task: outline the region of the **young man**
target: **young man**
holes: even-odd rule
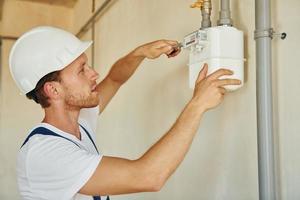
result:
[[[222,101],[226,91],[222,86],[240,84],[240,80],[228,79],[218,79],[225,75],[232,75],[231,71],[223,69],[207,76],[207,65],[204,66],[197,79],[193,96],[169,131],[141,157],[135,160],[104,156],[98,151],[94,141],[97,116],[107,105],[122,85],[129,79],[136,69],[145,58],[154,59],[165,53],[168,57],[173,57],[179,54],[180,50],[176,41],[166,40],[160,40],[140,46],[114,64],[104,80],[97,85],[98,73],[87,65],[87,57],[84,51],[90,46],[92,42],[82,42],[69,32],[53,27],[37,27],[22,35],[15,43],[10,54],[10,67],[12,75],[21,92],[41,105],[45,113],[43,121],[33,128],[24,142],[20,150],[17,168],[19,188],[22,198],[27,200],[40,199],[86,200],[97,199],[109,199],[108,195],[131,193],[147,191],[159,191],[169,177],[182,161],[190,146],[198,127],[203,114],[208,110],[217,106]]]

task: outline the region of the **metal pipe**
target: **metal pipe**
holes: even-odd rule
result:
[[[11,40],[17,40],[18,38],[19,37],[11,36],[0,35],[0,39]]]
[[[220,17],[218,21],[218,25],[220,26],[224,25],[231,26],[233,25],[233,22],[231,18],[230,4],[230,0],[221,0],[221,8],[219,14],[220,12]]]
[[[95,66],[95,42],[92,43],[91,54],[91,65],[93,69]],[[92,24],[92,28],[91,32],[92,36],[92,41],[95,41],[95,22],[93,19]],[[96,11],[95,10],[95,0],[93,0],[92,3],[92,12]]]
[[[211,27],[211,18],[210,20],[211,15],[212,5],[211,0],[204,0],[203,3],[203,5],[201,9],[202,17],[201,25],[201,29],[205,29],[206,28]]]
[[[2,94],[3,89],[2,76],[3,72],[2,69],[3,71],[2,67],[3,69],[2,56],[2,40],[0,37],[0,97],[2,97],[3,93]],[[3,103],[2,105],[2,99],[4,98],[0,98],[0,108],[2,111],[2,107]],[[2,116],[0,113],[0,121],[2,121]],[[1,128],[2,124],[3,123],[0,123],[0,130],[2,127]]]
[[[211,0],[198,0],[190,6],[192,7],[190,8],[199,8],[201,10],[202,18],[201,25],[201,29],[205,29],[206,28],[211,27],[211,21],[210,17],[211,15],[212,5]]]
[[[258,150],[258,164],[259,186],[259,200],[276,200],[275,176],[274,151],[273,128],[273,122],[272,115],[273,117],[272,100],[272,84],[271,41],[272,37],[271,18],[270,0],[255,0],[255,19],[256,29],[255,33],[256,47],[256,65],[257,87],[256,91],[257,105],[257,128]]]
[[[102,14],[103,12],[113,0],[105,0],[104,2],[96,11],[89,19],[82,27],[76,35],[78,37],[82,36],[82,34],[83,34],[87,31],[89,27],[98,15]]]

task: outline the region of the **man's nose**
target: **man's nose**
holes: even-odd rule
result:
[[[89,75],[90,79],[95,80],[97,80],[99,78],[99,74],[92,68],[90,66],[89,71]]]

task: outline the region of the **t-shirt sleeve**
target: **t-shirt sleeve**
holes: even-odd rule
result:
[[[73,198],[85,184],[93,174],[102,159],[102,155],[93,154],[80,148],[71,142],[59,137],[45,138],[42,136],[36,139],[42,140],[30,147],[28,153],[26,162],[27,164],[27,175],[30,186],[42,196],[46,199],[64,199],[68,200]]]
[[[85,124],[92,129],[92,132],[95,133],[96,131],[98,115],[99,115],[99,106],[95,106],[97,107],[88,108],[84,108],[80,110],[79,119],[79,123],[81,123]]]

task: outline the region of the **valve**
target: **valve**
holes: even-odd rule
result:
[[[202,8],[204,4],[204,0],[196,0],[198,1],[194,3],[189,7],[193,8],[197,8],[202,9]]]

